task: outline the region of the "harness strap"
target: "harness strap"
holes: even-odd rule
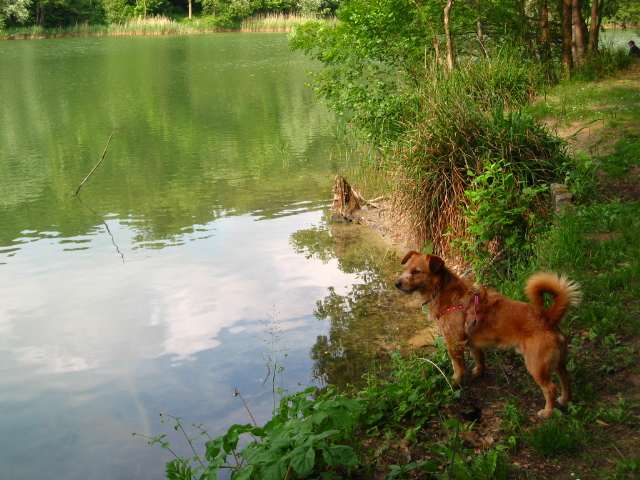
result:
[[[449,312],[452,311],[460,309],[464,309],[469,308],[463,305],[460,305],[452,307],[446,309],[436,316],[436,319],[440,320],[440,317]]]
[[[477,319],[477,315],[479,304],[479,300],[480,292],[475,292],[474,303],[474,317],[472,325],[475,326]],[[441,316],[451,311],[462,309],[467,309],[470,307],[463,305],[460,305],[452,307],[446,309],[437,315],[436,314],[436,319],[439,320]]]
[[[473,292],[475,293],[474,302],[474,319],[472,325],[474,328],[477,322],[477,315],[479,303],[479,299],[480,293],[478,292]]]

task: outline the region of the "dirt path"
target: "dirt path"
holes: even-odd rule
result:
[[[611,152],[613,144],[628,132],[635,133],[640,132],[640,121],[625,113],[625,109],[629,105],[619,104],[602,104],[585,106],[602,119],[594,122],[592,117],[584,121],[579,120],[569,121],[560,117],[550,117],[543,119],[549,128],[557,133],[559,137],[568,141],[574,151],[583,150],[594,156],[606,155]],[[593,86],[594,92],[621,90],[638,90],[640,86],[640,62],[634,62],[629,69],[616,75],[615,77],[594,82]],[[618,129],[612,129],[607,126],[607,120],[613,120],[620,124]],[[558,97],[540,97],[539,101],[560,102]],[[635,106],[640,106],[637,102]]]

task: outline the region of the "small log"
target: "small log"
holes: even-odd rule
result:
[[[353,213],[361,208],[357,196],[347,181],[341,175],[337,175],[334,177],[333,190],[334,198],[332,208],[333,220],[352,221]]]

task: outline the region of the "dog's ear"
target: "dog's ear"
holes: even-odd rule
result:
[[[409,251],[405,256],[403,260],[401,261],[401,265],[402,265],[406,264],[409,259],[413,256],[416,255],[420,255],[419,252],[413,251]]]
[[[430,271],[433,273],[435,273],[441,269],[444,265],[445,264],[444,260],[440,257],[435,255],[427,255],[427,259]]]

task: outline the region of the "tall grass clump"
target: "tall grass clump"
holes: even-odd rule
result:
[[[333,17],[306,15],[289,15],[278,13],[256,15],[244,19],[226,15],[205,15],[191,19],[171,18],[165,15],[126,18],[106,24],[91,24],[84,22],[69,26],[52,28],[39,26],[19,27],[8,29],[0,29],[0,39],[27,39],[47,37],[92,36],[157,35],[211,33],[230,31],[261,32],[289,32],[307,22],[313,21],[332,29],[338,21]]]
[[[495,66],[490,60],[467,65],[450,75],[434,71],[427,82],[423,83],[406,115],[406,133],[388,150],[395,178],[394,209],[413,236],[412,241],[418,246],[430,242],[436,251],[448,255],[455,255],[457,249],[467,261],[482,263],[499,256],[508,246],[510,250],[530,250],[531,234],[538,227],[546,206],[548,183],[563,178],[568,158],[565,152],[565,143],[553,136],[542,124],[523,114],[517,107],[526,102],[538,79],[520,67],[511,68],[508,61]],[[449,240],[450,236],[458,240],[455,245]]]
[[[208,31],[216,31],[216,26],[205,20],[197,20],[188,24],[182,23],[163,15],[144,18],[130,18],[122,21],[109,24],[90,24],[85,22],[65,27],[46,28],[39,26],[34,26],[0,31],[0,38],[25,39],[48,37],[94,36],[155,35],[182,34],[202,33]]]
[[[469,90],[472,99],[478,103],[480,108],[484,110],[490,110],[498,103],[502,103],[507,108],[517,108],[528,103],[541,88],[549,83],[549,73],[539,61],[528,60],[521,50],[505,45],[491,52],[489,59],[477,59],[469,60],[454,72],[455,80]]]
[[[240,27],[240,31],[247,32],[290,32],[295,28],[311,21],[321,21],[330,28],[338,21],[333,17],[326,18],[306,15],[287,14],[279,13],[272,13],[270,14],[259,14],[243,19]]]
[[[113,24],[108,27],[108,35],[162,35],[173,34],[194,33],[194,29],[178,22],[165,16],[155,16],[157,17],[139,18],[134,18],[127,20],[123,23]]]

